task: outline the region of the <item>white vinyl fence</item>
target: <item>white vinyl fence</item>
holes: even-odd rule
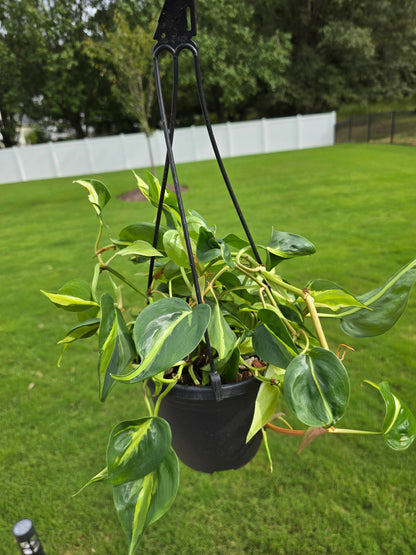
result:
[[[9,148],[0,150],[0,184],[13,182],[69,176],[77,176],[128,169],[147,168],[151,166],[147,139],[143,133],[77,140]],[[222,158],[334,145],[336,112],[321,114],[269,119],[212,125],[214,133]],[[179,163],[212,159],[214,155],[206,128],[202,126],[175,129],[174,142],[175,161]],[[157,130],[150,139],[154,160],[156,166],[164,164],[166,153],[163,131]]]

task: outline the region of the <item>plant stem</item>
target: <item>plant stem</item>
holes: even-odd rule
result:
[[[192,296],[193,292],[193,288],[191,283],[186,275],[185,269],[182,267],[180,267],[180,271],[183,279],[191,294]]]
[[[149,413],[149,416],[153,416],[154,414],[154,408],[151,403],[148,397],[147,390],[147,381],[149,380],[146,380],[143,384],[143,394],[145,402],[146,405]]]
[[[341,429],[332,427],[327,429],[328,433],[349,434],[372,435],[382,435],[382,432],[372,431],[363,430],[345,429]]]
[[[314,326],[318,336],[319,341],[321,345],[324,349],[329,350],[329,348],[322,326],[318,316],[313,298],[308,291],[303,292],[303,297],[305,301],[307,306]]]
[[[300,436],[305,434],[305,430],[300,430],[290,429],[279,427],[269,423],[267,423],[265,427],[275,432],[287,435]]]
[[[172,380],[172,382],[168,384],[164,391],[162,391],[157,400],[154,410],[154,416],[157,416],[159,411],[161,402],[163,399],[176,384],[179,379],[180,379],[185,363],[179,367],[179,368],[174,380]]]
[[[205,297],[205,296],[213,285],[219,278],[222,274],[229,270],[229,267],[227,266],[225,267],[224,267],[219,271],[215,274],[213,278],[209,280],[205,289],[202,296]],[[229,291],[230,290],[225,291],[228,293]]]
[[[188,368],[188,370],[189,374],[193,381],[196,386],[197,386],[201,385],[197,377],[196,376],[192,365],[191,364]]]
[[[99,229],[95,244],[94,250],[97,257],[102,266],[103,262],[99,246],[99,244],[101,240],[103,229],[103,223],[100,217],[99,218]]]

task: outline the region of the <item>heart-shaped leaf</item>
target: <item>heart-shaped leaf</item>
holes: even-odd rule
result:
[[[311,255],[316,251],[315,247],[310,241],[303,237],[292,233],[278,231],[273,228],[270,240],[266,248],[269,253],[274,256],[272,267],[282,260],[299,256]]]
[[[135,242],[136,241],[145,241],[153,245],[155,229],[155,224],[147,222],[140,222],[131,224],[120,231],[118,240],[114,241],[117,245],[124,246]],[[159,229],[157,244],[156,248],[161,252],[163,249],[163,235],[169,228],[160,224]]]
[[[240,354],[240,350],[237,346],[229,355],[228,357],[222,360],[215,359],[214,364],[215,368],[221,377],[223,383],[231,383],[235,382],[239,370]],[[208,372],[210,369],[207,368]]]
[[[164,255],[157,250],[158,249],[153,248],[151,244],[145,241],[141,240],[136,241],[117,252],[117,255],[126,256],[134,256],[157,257],[161,257]]]
[[[272,419],[275,412],[277,400],[281,392],[279,384],[286,372],[282,369],[269,364],[264,375],[267,378],[273,379],[273,382],[262,382],[257,395],[252,423],[246,439],[247,442],[262,428]]]
[[[158,206],[161,193],[161,186],[157,178],[149,172],[146,172],[149,184],[144,181],[136,174],[135,175],[137,181],[137,185],[139,189],[148,201],[150,201],[154,206]],[[179,222],[180,218],[176,195],[167,188],[165,188],[162,209],[167,221],[169,227],[174,227],[174,221]]]
[[[247,240],[243,239],[242,239],[234,234],[229,234],[223,238],[223,241],[230,247],[231,247],[236,250],[240,250],[248,246],[249,246],[249,242]]]
[[[405,450],[412,444],[416,437],[416,421],[414,416],[405,404],[395,395],[391,391],[387,382],[383,382],[378,385],[371,382],[366,382],[378,389],[385,403],[386,412],[382,430],[384,438],[388,446],[394,450]]]
[[[182,233],[175,229],[171,229],[166,232],[163,237],[163,241],[164,249],[167,255],[173,262],[179,266],[186,268],[190,267],[189,259],[184,238]]]
[[[307,288],[314,299],[315,302],[315,306],[328,308],[334,311],[336,311],[342,308],[353,306],[360,307],[366,309],[367,307],[350,293],[338,285],[330,281],[318,279],[308,283]]]
[[[140,479],[122,484],[113,487],[113,495],[115,507],[123,529],[130,543],[128,555],[132,555],[137,552],[138,545],[146,527],[158,520],[171,506],[176,496],[179,485],[179,463],[175,453],[171,447],[169,452],[157,469]]]
[[[89,194],[88,198],[91,203],[96,211],[101,220],[102,211],[105,206],[111,198],[111,194],[106,187],[101,181],[94,179],[89,180],[79,180],[75,182],[79,184],[86,188]]]
[[[63,348],[60,356],[58,362],[58,366],[60,366],[63,356],[66,350],[71,343],[77,340],[81,339],[85,339],[94,335],[97,331],[99,327],[100,323],[100,319],[93,318],[91,319],[85,320],[71,329],[62,340],[59,341],[58,344],[62,344]]]
[[[247,291],[247,286],[242,284],[237,276],[231,272],[227,271],[220,275],[218,280],[224,287],[224,292],[226,291],[230,292],[234,296],[252,305],[256,300],[254,296]]]
[[[234,268],[234,265],[228,245],[222,240],[215,237],[213,231],[200,226],[196,254],[198,262],[205,264],[220,257],[223,259],[230,268]]]
[[[100,319],[96,318],[91,318],[93,319],[86,320],[78,324],[71,329],[62,340],[59,341],[58,344],[64,344],[73,342],[79,339],[82,339],[90,337],[95,334],[99,327],[100,323]]]
[[[115,382],[112,377],[118,376],[124,372],[128,365],[132,362],[136,355],[133,341],[129,330],[119,309],[114,306],[114,302],[110,294],[104,294],[101,298],[101,321],[99,331],[99,384],[100,399],[104,401]]]
[[[284,381],[284,395],[288,405],[300,421],[309,426],[316,427],[320,426],[327,427],[334,425],[344,414],[349,400],[350,386],[348,375],[342,363],[333,352],[318,347],[313,349],[307,354],[300,354],[290,362],[286,370]]]
[[[253,346],[255,351],[261,359],[279,368],[286,368],[290,362],[298,353],[296,346],[286,327],[279,316],[273,311],[266,309],[261,309],[258,313],[258,317],[263,323],[258,326],[254,331],[253,338]]]
[[[368,337],[382,334],[389,330],[397,321],[405,309],[410,292],[416,280],[416,258],[402,268],[383,285],[363,295],[357,297],[359,301],[372,310],[356,308],[348,309],[342,312],[341,328],[344,332],[353,337]]]
[[[89,284],[84,280],[77,278],[67,283],[55,293],[46,292],[42,290],[40,291],[56,306],[65,310],[73,312],[77,312],[89,310],[92,307],[100,307],[92,298],[91,288]]]
[[[189,354],[195,349],[201,340],[208,325],[211,311],[209,306],[205,304],[199,304],[193,309],[182,299],[173,297],[159,300],[148,306],[140,313],[134,325],[133,336],[141,361],[140,365],[130,373],[122,376],[114,376],[115,379],[122,381],[142,381],[170,368]]]
[[[166,457],[154,472],[154,477],[152,497],[147,519],[147,525],[152,524],[162,517],[170,507],[176,496],[179,485],[179,461],[173,448],[170,448]]]
[[[225,319],[220,308],[219,303],[213,303],[211,310],[211,315],[207,330],[209,335],[211,345],[217,352],[219,360],[225,359],[230,355],[231,351],[235,348],[237,339],[234,333]]]
[[[114,485],[123,483],[141,478],[156,469],[166,456],[171,444],[171,431],[169,425],[164,419],[157,417],[146,417],[138,420],[122,422],[115,427],[111,432],[107,449],[107,459],[108,479]]]
[[[206,229],[210,229],[207,223],[201,215],[197,212],[193,210],[189,210],[189,214],[186,218],[186,220],[190,237],[197,243],[201,227]],[[213,229],[210,230],[213,231]]]

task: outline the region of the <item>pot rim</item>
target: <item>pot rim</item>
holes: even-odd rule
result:
[[[167,397],[175,397],[179,399],[194,400],[215,401],[213,389],[211,385],[203,386],[176,384],[169,393]],[[242,396],[249,392],[251,390],[258,389],[261,382],[253,377],[248,378],[248,379],[237,382],[225,384],[221,384],[222,395],[224,399]]]

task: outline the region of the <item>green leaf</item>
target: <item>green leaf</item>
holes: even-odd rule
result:
[[[86,188],[89,194],[88,198],[91,203],[96,211],[98,216],[101,217],[102,211],[105,206],[111,198],[111,194],[106,187],[101,181],[94,179],[89,180],[79,180],[74,182],[81,185]]]
[[[273,228],[270,240],[266,248],[268,252],[282,260],[299,256],[312,255],[316,250],[314,245],[304,237],[290,233],[278,231]]]
[[[84,280],[77,278],[67,283],[55,293],[46,292],[42,290],[40,291],[56,306],[65,310],[73,312],[85,311],[90,309],[92,307],[100,307],[96,302],[92,300],[92,295],[90,285]]]
[[[190,266],[188,255],[183,234],[176,230],[172,229],[166,232],[163,237],[163,241],[164,249],[168,257],[177,265],[185,268],[189,268]]]
[[[138,240],[117,252],[117,255],[126,256],[133,256],[158,257],[165,256],[157,250],[158,249],[153,248],[151,244],[142,240]]]
[[[263,323],[258,326],[254,331],[253,338],[253,346],[256,352],[261,359],[275,366],[285,369],[290,362],[298,353],[297,348],[285,325],[281,319],[274,311],[266,309],[261,309],[258,313],[258,317]]]
[[[247,291],[247,286],[242,284],[237,276],[237,275],[227,271],[220,275],[218,280],[224,287],[224,292],[227,290],[240,299],[247,302],[247,303],[252,304],[256,301],[255,297]]]
[[[96,318],[91,318],[93,319],[86,320],[75,326],[69,331],[63,339],[58,342],[58,344],[65,344],[73,342],[79,339],[84,339],[90,337],[95,334],[99,327],[100,323],[100,319]]]
[[[309,426],[321,426],[328,427],[333,425],[344,415],[349,399],[350,387],[348,375],[341,361],[330,351],[320,348],[314,348],[307,354],[299,355],[291,361],[286,370],[284,381],[284,395],[288,405],[300,421]]]
[[[152,497],[147,519],[147,525],[153,524],[167,512],[175,499],[179,485],[179,461],[173,448],[170,448],[166,457],[158,467],[154,473],[154,477]]]
[[[110,294],[104,294],[101,298],[101,309],[102,313],[99,331],[99,392],[100,400],[104,401],[115,383],[113,377],[118,376],[124,372],[128,365],[132,362],[136,355],[132,338],[129,330],[119,309],[114,306],[114,302]]]
[[[343,331],[353,337],[368,337],[382,334],[389,330],[396,322],[405,310],[410,292],[416,280],[416,258],[402,268],[383,285],[358,297],[359,301],[372,310],[352,308],[341,313],[342,319],[340,324]]]
[[[385,441],[390,448],[397,451],[406,449],[412,444],[416,437],[416,421],[414,416],[405,404],[395,395],[391,391],[387,382],[383,382],[378,385],[368,382],[366,382],[378,389],[385,403],[386,412],[382,430]]]
[[[58,361],[58,366],[60,366],[64,354],[69,345],[73,342],[79,339],[85,339],[90,337],[96,333],[99,327],[100,323],[100,319],[94,318],[83,321],[79,324],[73,327],[66,335],[63,339],[57,343],[63,345],[62,351]]]
[[[107,451],[107,460],[108,478],[111,483],[115,485],[139,479],[156,469],[166,456],[171,445],[171,431],[169,425],[164,419],[157,417],[146,417],[138,420],[123,422],[114,427],[110,435]]]
[[[150,199],[156,206],[159,202],[161,190],[161,186],[159,180],[154,176],[150,172],[146,171],[147,176],[149,184],[148,188],[149,192]],[[179,211],[177,199],[175,192],[170,191],[166,186],[163,203],[168,206],[174,209],[179,216]],[[139,187],[144,194],[143,186],[145,182],[141,180],[136,176],[138,180],[138,184],[140,181]]]
[[[246,247],[250,244],[247,240],[242,239],[234,234],[229,234],[223,238],[223,241],[229,246],[236,250],[240,250]]]
[[[151,473],[138,480],[132,481],[122,484],[113,487],[113,495],[114,503],[122,528],[126,535],[129,541],[129,549],[128,554],[133,555],[136,551],[147,525],[147,518],[150,507],[154,482],[154,474]]]
[[[137,174],[134,174],[137,180],[137,186],[145,197],[148,200],[156,207],[158,206],[161,193],[161,186],[157,178],[149,172],[146,172],[149,184],[145,183]],[[162,208],[164,214],[165,214],[169,227],[174,227],[174,221],[180,222],[180,218],[176,195],[167,188],[165,190]]]
[[[281,318],[274,309],[260,309],[257,315],[260,321],[262,321],[266,326],[286,347],[295,357],[297,354],[297,348],[290,333],[288,329]]]
[[[215,368],[221,377],[223,383],[233,383],[235,380],[239,371],[240,350],[237,346],[226,358],[221,360],[217,359],[214,360],[214,364]],[[208,372],[211,369],[207,367]],[[202,369],[205,370],[205,368]]]
[[[207,229],[209,229],[207,222],[204,219],[199,213],[193,210],[189,210],[189,214],[186,218],[186,220],[190,237],[195,241],[198,241],[198,239],[201,227]]]
[[[79,489],[73,496],[77,495],[91,484],[104,481],[105,482],[107,481],[108,475],[107,471],[107,467],[104,468],[104,469],[94,476]]]
[[[237,339],[234,333],[225,319],[220,308],[219,303],[214,303],[214,305],[211,309],[211,315],[207,330],[210,338],[211,345],[217,352],[219,360],[226,359],[235,348]]]
[[[159,300],[148,306],[139,314],[134,326],[133,335],[137,350],[141,359],[140,365],[130,373],[122,376],[114,376],[115,379],[122,381],[142,381],[170,368],[181,360],[194,350],[201,340],[208,325],[211,311],[209,306],[205,304],[199,304],[193,309],[182,299],[173,297]]]
[[[362,308],[366,309],[365,305],[350,293],[338,285],[330,281],[319,279],[311,282],[306,286],[315,302],[315,306],[328,308],[334,311],[351,306],[363,307]]]
[[[275,380],[274,384],[267,382],[262,382],[259,389],[256,400],[253,418],[250,429],[247,435],[247,442],[262,428],[272,419],[275,412],[276,404],[282,389],[278,385],[283,378],[285,371],[272,365],[268,365],[264,377]]]
[[[128,244],[133,243],[136,241],[144,241],[153,245],[153,242],[155,230],[155,223],[140,222],[129,225],[120,231],[118,241],[115,241],[116,244]],[[156,247],[159,251],[163,250],[163,235],[169,228],[160,224],[157,243]]]
[[[129,548],[129,555],[133,555],[137,549],[141,538],[147,526],[153,523],[166,513],[175,499],[179,485],[179,463],[175,453],[171,447],[168,454],[156,470],[140,479],[122,484],[113,487],[113,495],[115,507],[123,529],[130,543]]]
[[[220,257],[223,259],[230,268],[234,268],[234,263],[231,256],[231,253],[226,243],[222,240],[215,237],[213,231],[200,226],[197,244],[196,254],[198,262],[202,264],[205,264]]]

